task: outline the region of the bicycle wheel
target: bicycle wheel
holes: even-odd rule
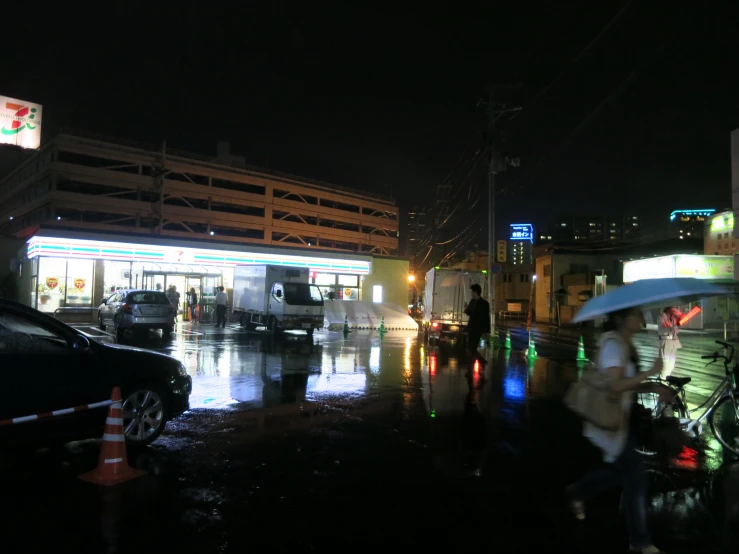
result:
[[[739,456],[739,392],[734,392],[733,397],[725,396],[719,401],[709,416],[709,421],[712,432],[725,449],[735,456]]]
[[[667,393],[674,395],[673,402],[668,404],[661,402],[659,393],[654,391],[637,393],[637,404],[643,409],[639,411],[644,416],[638,418],[636,431],[637,435],[636,451],[646,456],[653,456],[657,454],[653,432],[653,422],[662,417],[688,418],[687,410],[673,387],[662,383],[654,382],[656,390],[663,390]]]

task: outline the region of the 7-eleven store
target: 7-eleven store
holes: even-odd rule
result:
[[[209,315],[214,308],[214,297],[218,287],[223,286],[230,291],[233,285],[234,267],[241,265],[268,264],[311,269],[311,281],[320,287],[324,295],[333,292],[337,301],[355,301],[362,298],[362,284],[372,269],[372,256],[322,252],[227,244],[202,246],[190,241],[186,242],[157,237],[152,238],[93,235],[84,233],[48,230],[42,230],[28,240],[21,272],[20,295],[31,306],[47,313],[64,312],[66,308],[89,309],[92,315],[103,299],[116,290],[128,288],[160,289],[166,291],[174,284],[184,304],[186,291],[194,288],[198,294],[204,315]]]

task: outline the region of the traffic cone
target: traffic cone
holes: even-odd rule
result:
[[[386,332],[384,320],[384,316],[382,316],[381,324],[379,330],[380,333],[383,334]]]
[[[125,436],[123,427],[121,394],[119,387],[114,387],[112,395],[112,403],[107,416],[101,452],[98,466],[95,470],[78,476],[81,480],[105,486],[113,486],[145,474],[145,472],[128,466],[125,443]]]
[[[512,347],[511,344],[510,330],[507,330],[504,346],[505,349],[507,350],[511,350]]]
[[[579,340],[577,354],[577,361],[588,361],[588,359],[585,354],[584,347],[583,337],[581,336]]]
[[[343,330],[344,335],[348,335],[351,332],[349,327],[348,320],[348,315],[345,315],[345,318]]]
[[[528,348],[526,356],[529,360],[533,359],[537,357],[537,353],[535,348],[535,344],[532,336],[530,334]]]

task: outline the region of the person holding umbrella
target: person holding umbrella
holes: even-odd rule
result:
[[[658,357],[649,370],[642,372],[638,370],[639,357],[631,338],[644,327],[643,312],[637,308],[629,308],[608,314],[607,332],[600,338],[597,365],[599,371],[606,374],[612,391],[619,395],[623,422],[619,429],[615,431],[602,429],[590,423],[585,423],[583,434],[589,441],[602,450],[605,464],[600,468],[589,473],[567,488],[571,508],[576,519],[585,520],[585,501],[597,494],[621,485],[623,492],[622,509],[625,519],[632,552],[643,554],[660,554],[660,550],[654,546],[648,529],[646,516],[648,484],[646,471],[636,447],[637,434],[631,423],[631,414],[635,392],[648,392],[653,384],[644,383],[645,379],[659,375],[662,370],[662,360]],[[665,402],[670,402],[672,398],[660,398]]]
[[[597,371],[605,376],[605,382],[617,399],[611,409],[616,411],[616,419],[622,422],[614,428],[604,429],[585,420],[582,434],[603,453],[604,465],[588,473],[566,489],[573,515],[579,520],[585,520],[585,501],[606,490],[619,486],[623,488],[622,505],[631,551],[640,554],[660,554],[661,550],[653,545],[647,523],[647,477],[645,467],[636,448],[637,433],[631,418],[636,392],[654,392],[660,395],[660,401],[667,403],[673,402],[672,393],[644,380],[662,374],[663,360],[658,356],[649,370],[642,372],[638,371],[639,359],[632,337],[645,327],[643,308],[656,305],[665,305],[664,301],[727,294],[722,288],[690,278],[672,278],[668,279],[646,279],[627,285],[588,301],[573,319],[574,324],[607,317],[606,331],[601,337],[598,344]]]
[[[678,330],[679,322],[683,315],[677,307],[668,307],[663,310],[658,327],[659,345],[659,354],[663,361],[663,369],[660,377],[664,380],[671,375],[675,367],[677,351],[682,346],[678,338]]]

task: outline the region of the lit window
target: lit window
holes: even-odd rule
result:
[[[383,292],[383,288],[382,285],[374,285],[373,288],[373,303],[382,303]]]

